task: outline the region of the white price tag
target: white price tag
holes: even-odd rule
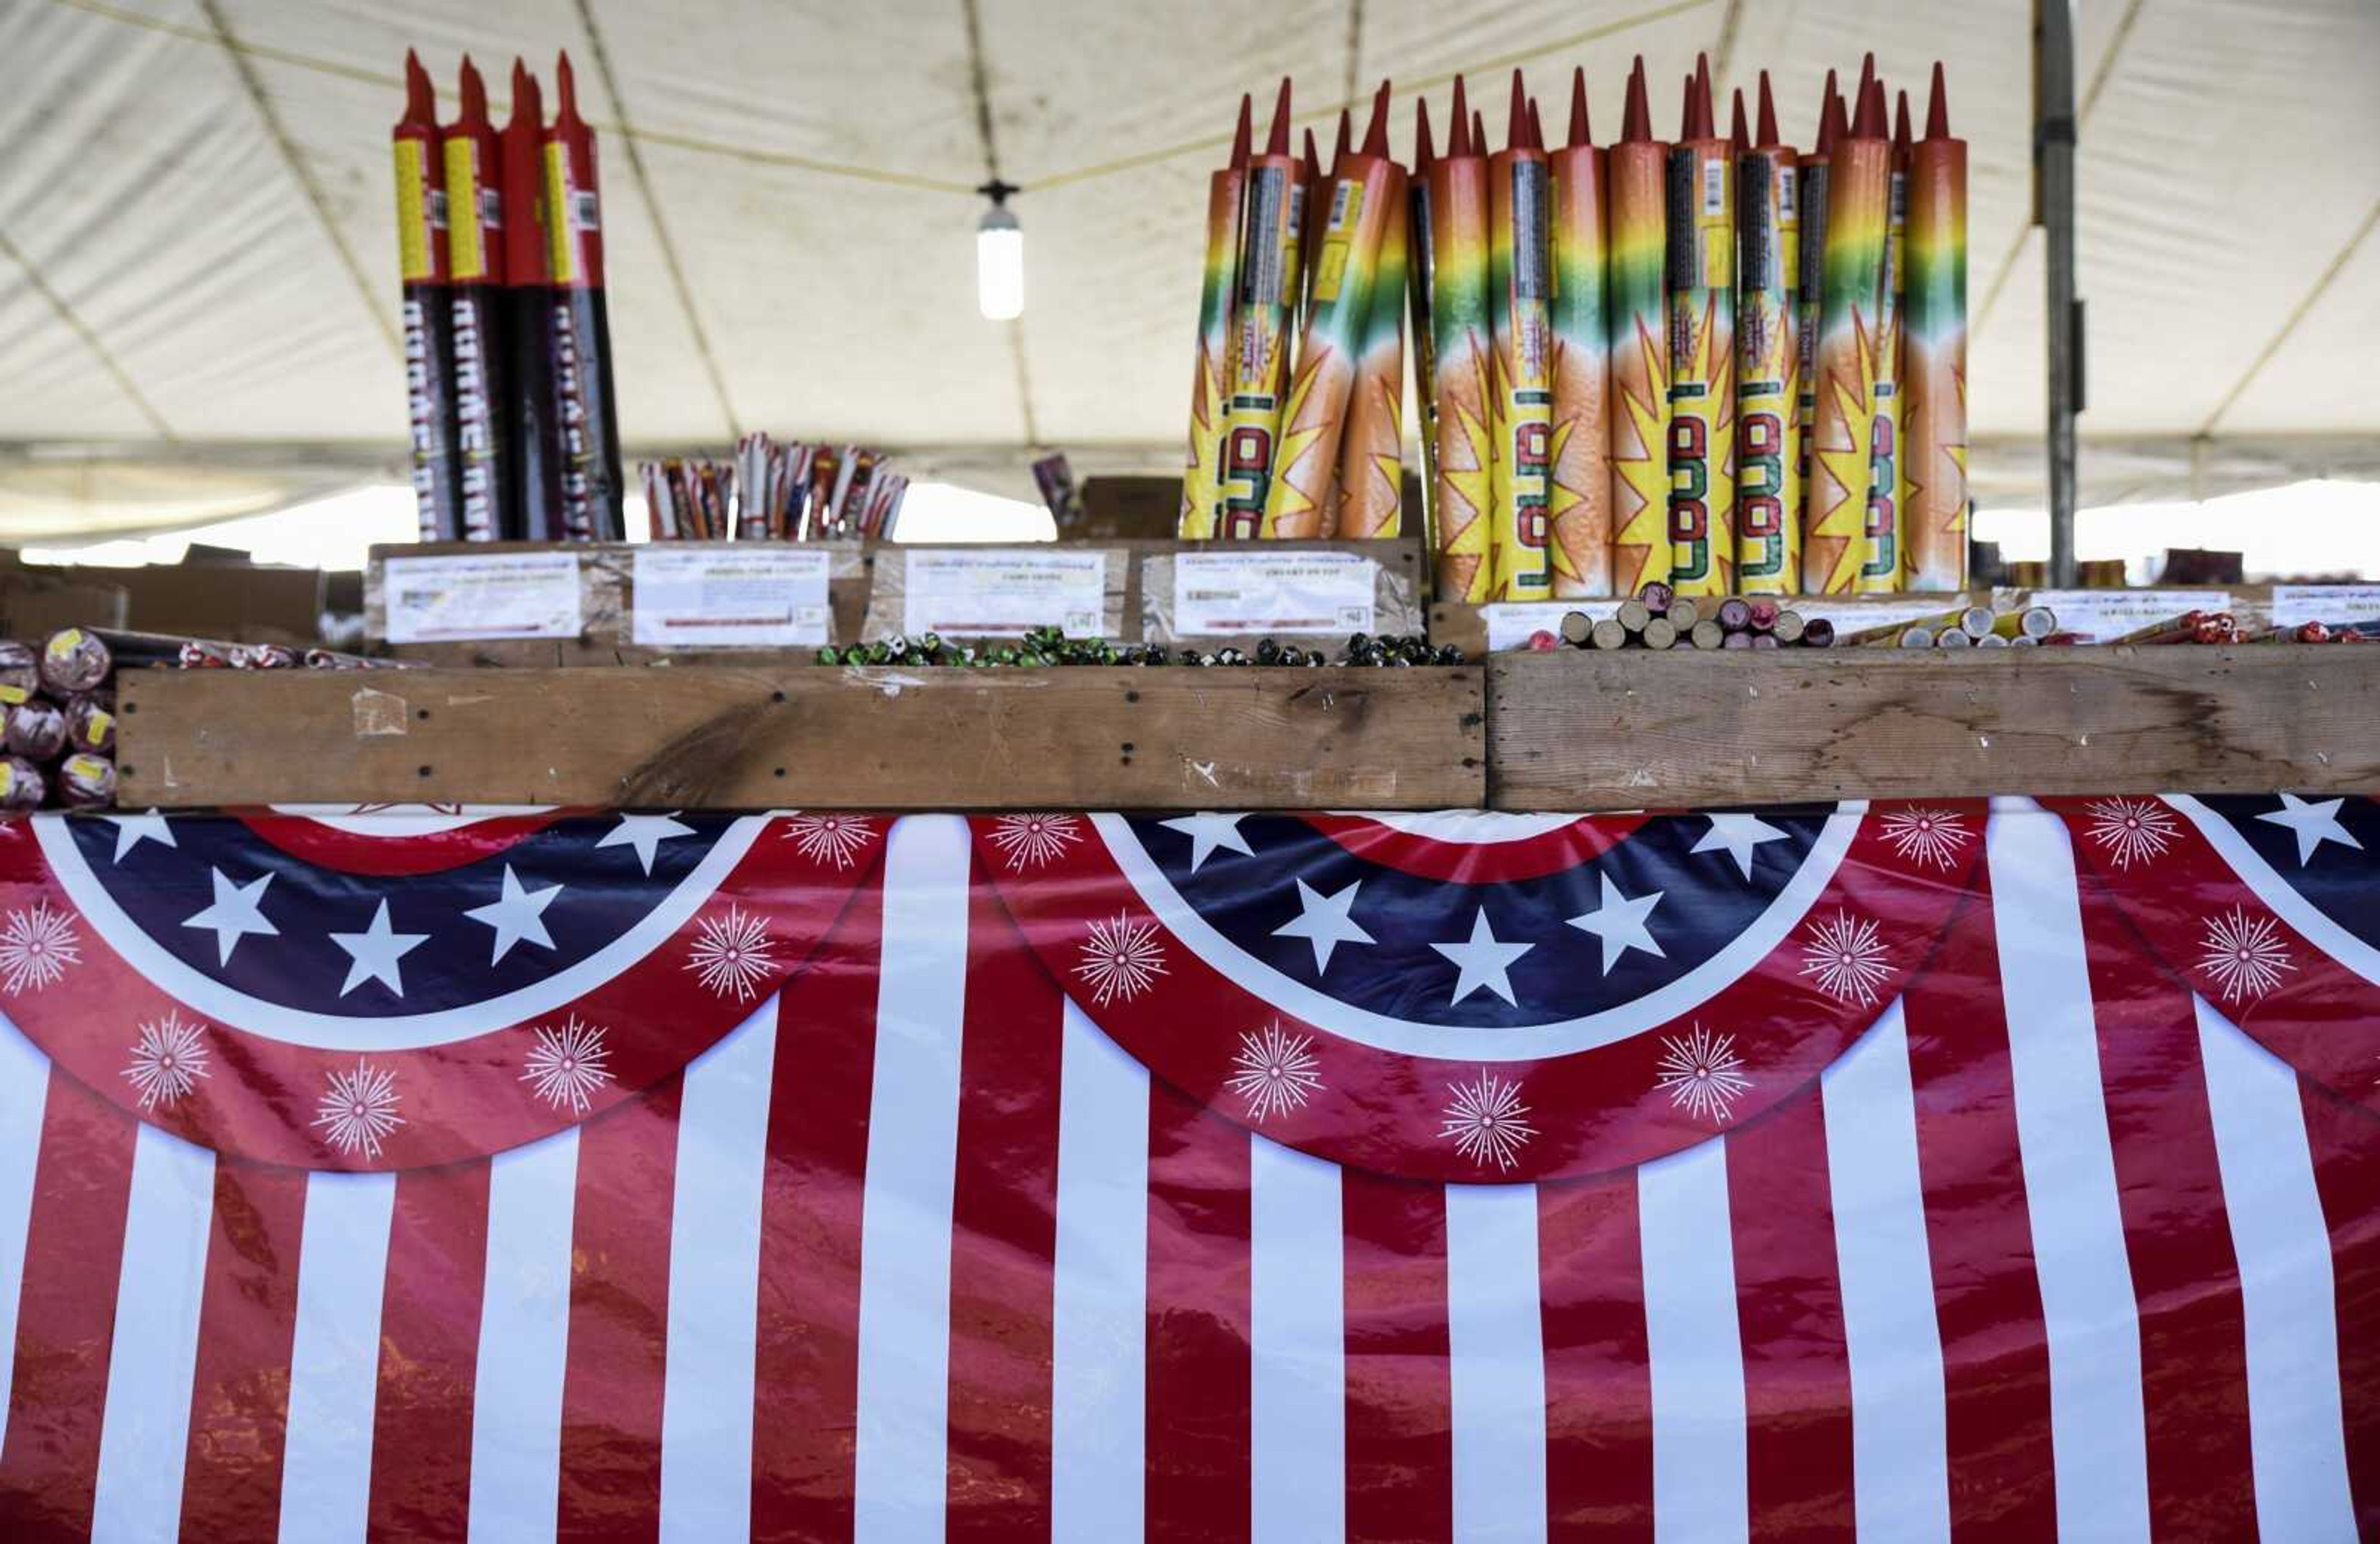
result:
[[[1265,633],[1278,635],[1333,635],[1372,631],[1376,624],[1377,563],[1359,554],[1324,552],[1182,553],[1173,559],[1173,633],[1190,637]]]
[[[576,638],[583,629],[577,555],[567,552],[390,558],[383,566],[386,638],[392,643]]]
[[[1479,607],[1487,636],[1487,647],[1490,652],[1524,649],[1535,633],[1544,629],[1559,638],[1561,621],[1569,613],[1581,612],[1596,622],[1613,617],[1621,601],[1613,599],[1523,602],[1491,602]]]
[[[960,638],[1020,637],[1038,627],[1059,626],[1069,638],[1094,638],[1104,631],[1107,555],[1099,551],[986,549],[978,551],[912,551],[905,553],[903,632],[913,638],[928,631]]]
[[[2312,620],[2330,624],[2380,621],[2380,585],[2278,585],[2274,588],[2271,600],[2272,622],[2277,626],[2295,626]]]
[[[2056,614],[2058,631],[2076,633],[2083,642],[2108,642],[2150,625],[2170,620],[2192,610],[2209,613],[2231,611],[2233,599],[2227,591],[2187,590],[2052,590],[2033,592],[2030,603],[2048,607]]]
[[[816,646],[830,642],[829,555],[822,551],[756,546],[674,550],[667,546],[640,546],[634,558],[632,638],[639,646]]]

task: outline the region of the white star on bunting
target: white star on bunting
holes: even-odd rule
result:
[[[504,867],[500,898],[493,903],[466,911],[463,916],[494,929],[491,966],[500,963],[516,942],[526,942],[551,951],[554,945],[541,919],[541,913],[565,888],[561,883],[538,891],[527,891],[520,883],[511,865]]]
[[[1161,826],[1186,834],[1192,841],[1191,871],[1196,874],[1208,857],[1220,847],[1253,857],[1247,839],[1236,829],[1245,814],[1198,813],[1160,821]]]
[[[660,844],[668,840],[695,835],[694,829],[676,820],[674,815],[624,815],[619,818],[619,824],[596,843],[598,849],[625,845],[637,853],[645,874],[650,875]]]
[[[261,912],[261,899],[274,875],[264,873],[247,885],[235,885],[220,869],[210,867],[213,898],[212,903],[183,922],[184,927],[212,930],[217,935],[220,966],[226,966],[239,942],[247,935],[277,936],[280,930]]]
[[[2341,796],[2315,803],[2284,792],[2281,809],[2259,815],[2257,820],[2289,828],[2296,838],[2298,859],[2301,869],[2325,842],[2338,842],[2361,851],[2362,844],[2342,825],[2338,816],[2346,800]]]
[[[1722,813],[1706,816],[1711,827],[1691,850],[1695,853],[1723,849],[1733,858],[1746,882],[1752,878],[1758,845],[1787,839],[1788,833],[1749,813]]]
[[[1664,896],[1658,890],[1633,898],[1624,896],[1609,873],[1600,873],[1600,899],[1598,910],[1567,919],[1567,925],[1596,935],[1600,943],[1601,971],[1606,976],[1629,949],[1634,949],[1665,958],[1665,950],[1651,935],[1646,920]]]
[[[157,809],[152,808],[144,814],[129,815],[111,815],[104,817],[118,829],[113,861],[119,864],[141,841],[155,841],[167,847],[178,847],[177,840],[167,821]]]
[[[351,956],[351,967],[339,993],[342,999],[367,980],[378,980],[400,999],[404,995],[399,961],[431,936],[426,933],[399,933],[392,930],[388,901],[382,898],[371,922],[364,933],[330,933],[330,940]]]
[[[1476,913],[1469,940],[1457,943],[1431,942],[1430,947],[1458,966],[1458,979],[1450,1003],[1459,1003],[1475,991],[1484,987],[1511,1005],[1518,1006],[1509,978],[1510,966],[1534,948],[1535,944],[1501,942],[1494,936],[1483,906]]]
[[[1295,880],[1302,915],[1273,930],[1274,935],[1306,939],[1312,946],[1318,976],[1324,974],[1337,945],[1342,942],[1373,944],[1377,942],[1366,930],[1353,921],[1351,913],[1362,881],[1354,881],[1338,893],[1325,895],[1300,878]]]

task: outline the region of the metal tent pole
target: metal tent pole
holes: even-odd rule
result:
[[[2076,583],[2074,536],[2077,458],[2074,418],[2083,407],[2082,305],[2075,294],[2074,164],[2076,151],[2073,35],[2070,0],[2034,0],[2034,221],[2046,234],[2047,416],[2046,439],[2051,538],[2050,572],[2052,585],[2065,589]]]

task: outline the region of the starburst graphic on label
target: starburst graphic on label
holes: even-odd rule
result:
[[[1080,819],[1075,816],[1052,813],[1019,813],[996,818],[989,838],[1014,873],[1042,867],[1064,855],[1066,848],[1080,842]]]
[[[795,842],[801,855],[821,864],[830,863],[840,870],[854,867],[859,855],[875,840],[876,832],[864,818],[843,814],[798,815],[788,820],[783,836]]]
[[[1483,1068],[1472,1081],[1447,1086],[1449,1100],[1442,1112],[1440,1139],[1452,1138],[1459,1154],[1484,1167],[1492,1161],[1500,1172],[1514,1168],[1520,1152],[1538,1132],[1525,1118],[1532,1108],[1520,1100],[1521,1082],[1498,1078]]]
[[[1818,921],[1803,945],[1805,956],[1801,974],[1815,978],[1821,989],[1840,1001],[1872,1006],[1877,1001],[1877,989],[1891,978],[1888,955],[1876,922],[1840,910],[1833,918]]]
[[[1441,596],[1451,601],[1485,602],[1491,583],[1488,521],[1493,500],[1493,440],[1483,404],[1476,409],[1460,395],[1449,394],[1440,404],[1440,414],[1451,415],[1455,436],[1451,447],[1459,453],[1453,456],[1440,456],[1437,473],[1441,505],[1438,517],[1441,544]],[[1466,344],[1473,378],[1482,392],[1489,389],[1493,367],[1475,340]]]
[[[2179,825],[2162,804],[2151,799],[2118,798],[2095,801],[2086,808],[2092,821],[2088,833],[2119,870],[2129,869],[2135,862],[2144,865],[2162,856],[2179,837]]]
[[[1855,305],[1851,315],[1854,375],[1847,379],[1821,369],[1812,452],[1812,472],[1805,507],[1805,561],[1821,565],[1821,574],[1813,574],[1824,593],[1838,594],[1852,590],[1864,558],[1866,505],[1871,459],[1871,433],[1877,398],[1875,350],[1867,322]],[[1822,336],[1816,349],[1821,361],[1828,358],[1828,341]]]
[[[701,919],[685,967],[697,973],[702,986],[721,995],[747,1003],[758,995],[759,987],[779,967],[764,919],[732,904],[725,912]]]
[[[1743,1063],[1732,1051],[1733,1035],[1714,1035],[1697,1023],[1683,1037],[1663,1037],[1657,1088],[1670,1093],[1673,1107],[1683,1109],[1691,1117],[1722,1125],[1731,1118],[1733,1103],[1752,1087],[1751,1079],[1742,1073]]]
[[[1121,911],[1113,919],[1092,923],[1090,938],[1079,946],[1083,958],[1075,970],[1092,990],[1095,1005],[1104,1006],[1116,998],[1129,1003],[1149,988],[1157,977],[1167,974],[1162,948],[1158,941],[1158,930],[1154,922],[1137,922]]]
[[[176,1013],[169,1010],[162,1019],[140,1024],[123,1075],[138,1092],[140,1108],[146,1112],[162,1105],[170,1107],[194,1089],[197,1079],[210,1076],[207,1052],[200,1025],[182,1021]]]
[[[2228,912],[2206,919],[2198,967],[2214,979],[2226,1002],[2258,999],[2280,986],[2282,973],[2297,969],[2272,918],[2250,915],[2237,905]]]
[[[1611,459],[1616,505],[1611,514],[1614,533],[1615,586],[1632,593],[1650,553],[1658,548],[1661,554],[1657,572],[1667,576],[1669,475],[1666,456],[1667,342],[1639,324],[1635,345],[1647,390],[1643,395],[1626,387],[1618,359],[1614,359],[1612,375],[1618,409]]]
[[[1882,821],[1882,836],[1904,860],[1949,871],[1973,833],[1956,811],[1921,808],[1888,811]]]
[[[1226,387],[1221,378],[1221,359],[1209,350],[1205,335],[1199,342],[1187,465],[1206,474],[1203,482],[1210,493],[1220,482],[1215,474],[1220,466],[1224,422],[1223,403]],[[1184,535],[1210,538],[1214,534],[1215,511],[1211,505],[1205,510],[1192,510],[1193,488],[1201,485],[1201,478],[1184,479]]]
[[[67,913],[52,909],[45,901],[37,900],[30,907],[10,911],[0,927],[0,988],[12,995],[43,989],[63,978],[68,967],[79,963],[79,939]]]
[[[1302,1108],[1322,1087],[1310,1037],[1288,1033],[1276,1021],[1260,1031],[1242,1032],[1240,1048],[1232,1062],[1235,1071],[1227,1078],[1227,1086],[1245,1100],[1248,1118],[1260,1123],[1272,1116]]]
[[[1299,485],[1299,477],[1327,486],[1333,481],[1336,468],[1302,468],[1336,421],[1300,423],[1330,350],[1314,350],[1298,364],[1281,416],[1283,429],[1275,452],[1275,466],[1281,469],[1270,480],[1262,531],[1267,535],[1299,536],[1319,535],[1320,521],[1318,500]]]
[[[407,1122],[395,1112],[400,1101],[393,1072],[370,1066],[368,1060],[359,1058],[353,1070],[331,1072],[312,1125],[325,1129],[325,1139],[334,1149],[351,1156],[359,1152],[368,1160],[377,1161],[382,1153],[382,1138]]]
[[[612,1083],[604,1028],[585,1024],[573,1014],[560,1027],[539,1027],[534,1031],[535,1040],[519,1080],[529,1082],[538,1097],[558,1109],[566,1106],[575,1116],[588,1112],[593,1097]]]

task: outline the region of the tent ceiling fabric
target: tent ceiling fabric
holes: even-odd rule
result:
[[[1771,67],[1792,138],[1804,138],[1823,71],[1873,46],[1888,77],[1914,84],[1937,55],[1950,61],[1953,122],[1971,141],[1972,420],[1996,470],[1978,486],[2023,498],[2042,414],[2040,238],[2029,230],[2030,7],[2026,0],[1288,0],[1120,6],[1079,0],[899,0],[863,8],[741,0],[6,0],[0,31],[0,445],[136,446],[141,464],[207,463],[239,444],[293,445],[292,481],[310,479],[302,446],[386,455],[404,430],[387,139],[406,47],[418,47],[448,94],[465,50],[487,71],[500,119],[516,52],[548,78],[558,47],[577,63],[584,113],[601,127],[606,232],[623,429],[632,445],[724,444],[741,429],[954,449],[953,465],[1014,469],[1027,440],[1152,471],[1170,466],[1184,419],[1204,187],[1238,95],[1291,73],[1314,123],[1385,75],[1400,81],[1395,143],[1408,149],[1413,94],[1465,67],[1500,120],[1500,69],[1523,63],[1543,96],[1583,63],[1606,140],[1630,55],[1673,80],[1707,49],[1722,91]],[[2176,495],[2212,468],[2267,468],[2276,478],[2367,463],[2380,415],[2362,346],[2380,333],[2380,8],[2367,0],[2086,0],[2079,6],[2081,290],[2089,301],[2087,439],[2110,441],[2106,469],[2085,447],[2085,496]],[[972,187],[991,174],[975,98],[982,79],[999,171],[1022,187],[1031,299],[1014,333],[974,313]],[[91,505],[96,522],[139,523],[121,507]]]

